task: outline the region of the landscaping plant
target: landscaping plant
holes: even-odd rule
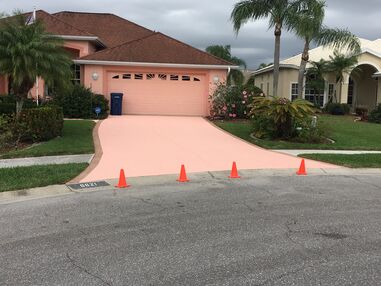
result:
[[[44,79],[45,83],[58,88],[62,88],[66,86],[70,83],[72,62],[68,54],[63,47],[63,40],[46,32],[42,23],[38,20],[32,23],[27,23],[26,16],[20,13],[15,13],[14,17],[9,17],[0,21],[0,73],[11,77],[11,87],[16,98],[16,113],[20,114],[24,101],[35,84],[37,77]]]
[[[88,88],[81,85],[74,85],[73,87],[54,96],[53,103],[54,104],[62,107],[65,118],[81,118],[83,119],[96,118],[95,107],[101,107],[101,114],[99,114],[99,118],[102,119],[107,117],[109,108],[109,102],[103,95],[95,94]]]
[[[323,111],[330,114],[335,115],[345,115],[350,113],[350,107],[348,104],[334,103],[327,103],[324,108]]]
[[[253,103],[251,108],[250,115],[253,121],[254,128],[260,128],[253,131],[257,134],[261,132],[273,138],[290,139],[297,135],[297,131],[298,123],[304,120],[310,119],[315,113],[313,104],[305,100],[298,99],[294,101],[291,101],[285,98],[277,98],[279,97],[270,98],[258,97],[253,99]]]
[[[217,85],[216,89],[210,97],[211,110],[210,113],[213,118],[219,117],[227,119],[231,119],[248,118],[250,110],[250,106],[254,98],[260,96],[260,89],[252,87],[247,89],[245,86],[230,86],[222,83]]]
[[[376,109],[375,109],[371,112],[370,113],[368,119],[369,122],[381,124],[381,104],[379,104]]]

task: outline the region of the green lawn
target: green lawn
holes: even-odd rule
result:
[[[25,189],[45,186],[57,184],[63,184],[74,178],[82,172],[88,165],[84,163],[85,164],[73,164],[51,165],[24,167],[10,168],[0,169],[0,192]]]
[[[35,157],[44,156],[61,155],[84,154],[89,154],[94,153],[94,149],[92,131],[95,125],[95,122],[87,120],[65,120],[63,132],[63,136],[40,144],[35,146],[20,150],[8,152],[4,154],[0,154],[0,158],[12,158]]]
[[[357,155],[331,154],[303,154],[299,157],[316,160],[343,166],[353,168],[381,168],[381,154],[365,154]]]
[[[381,150],[381,124],[376,124],[361,122],[354,122],[352,116],[340,116],[322,115],[319,120],[325,125],[329,127],[330,133],[329,137],[335,141],[335,143],[319,144],[313,144],[295,143],[283,141],[257,140],[250,137],[252,131],[251,126],[249,121],[216,121],[215,124],[225,130],[243,139],[260,146],[271,149],[307,149],[358,150]]]

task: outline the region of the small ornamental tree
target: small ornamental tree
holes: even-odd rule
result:
[[[29,92],[33,87],[37,77],[43,78],[47,84],[60,88],[66,86],[70,83],[72,62],[68,54],[63,48],[63,41],[45,31],[43,23],[37,20],[32,23],[28,23],[25,15],[16,12],[13,16],[6,18],[0,20],[0,73],[11,78],[11,84],[13,92],[16,98],[16,111],[19,115]]]

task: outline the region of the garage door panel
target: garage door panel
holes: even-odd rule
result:
[[[151,79],[147,79],[147,74],[143,74],[143,79],[135,79],[134,73],[129,77],[123,78],[122,73],[109,73],[108,80],[109,93],[116,92],[121,92],[124,94],[123,103],[123,114],[141,114],[164,115],[195,115],[202,116],[206,115],[207,93],[207,89],[205,80],[205,76],[199,75],[193,76],[178,74],[165,74],[166,80],[160,79],[158,73]],[[177,75],[180,80],[170,80],[171,75]],[[117,76],[120,78],[113,78]]]

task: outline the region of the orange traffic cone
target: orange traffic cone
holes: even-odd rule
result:
[[[114,186],[117,188],[126,188],[130,186],[130,185],[127,184],[125,174],[123,169],[121,169],[120,172],[119,181],[118,185]]]
[[[306,176],[307,174],[305,165],[305,161],[303,158],[299,169],[296,174],[300,176]]]
[[[180,175],[177,181],[180,182],[189,182],[189,181],[186,174],[185,166],[183,165],[181,165],[181,168]]]
[[[237,179],[241,178],[238,173],[237,166],[236,167],[236,162],[233,162],[231,174],[231,175],[228,177],[233,179]]]

